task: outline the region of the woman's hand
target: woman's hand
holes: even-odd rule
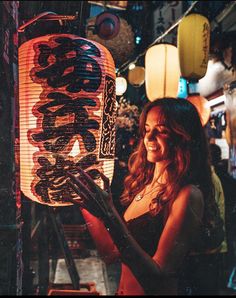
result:
[[[79,167],[78,168],[80,175],[76,177],[68,171],[67,174],[69,178],[67,181],[75,192],[80,196],[80,199],[71,199],[72,202],[80,205],[80,207],[84,208],[97,217],[102,218],[100,219],[105,219],[110,212],[113,207],[112,197],[111,193],[109,180],[104,174],[100,172],[100,176],[104,183],[104,189],[101,189],[94,181],[90,176]]]
[[[69,178],[68,182],[76,193],[80,196],[81,199],[71,200],[74,203],[78,204],[83,208],[87,209],[92,214],[101,219],[109,233],[112,240],[112,247],[119,250],[119,255],[123,263],[127,265],[141,285],[146,293],[152,295],[157,293],[157,288],[162,281],[158,282],[160,275],[160,269],[158,265],[140,246],[133,237],[122,219],[113,205],[109,183],[109,179],[100,173],[101,177],[104,182],[104,189],[102,189],[95,183],[91,177],[80,168],[78,168],[80,174],[77,178],[72,173],[67,172]],[[118,255],[117,251],[115,255]]]

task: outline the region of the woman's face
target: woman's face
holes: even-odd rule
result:
[[[147,161],[154,163],[158,162],[163,161],[169,158],[170,154],[170,129],[167,128],[163,120],[164,117],[161,116],[161,111],[159,107],[154,107],[148,112],[145,124],[145,130],[144,143],[147,153]]]

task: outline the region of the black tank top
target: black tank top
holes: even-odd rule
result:
[[[156,215],[152,215],[151,212],[144,213],[144,214],[136,218],[127,221],[126,223],[129,230],[132,235],[138,243],[151,257],[155,254],[161,234],[163,230],[166,219],[169,204],[164,204],[161,209]]]

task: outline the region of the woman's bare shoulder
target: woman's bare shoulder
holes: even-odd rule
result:
[[[175,204],[176,205],[182,204],[185,202],[187,208],[190,212],[198,215],[197,217],[202,217],[204,206],[204,199],[203,194],[198,185],[189,184],[189,185],[184,186],[180,191],[173,205]]]
[[[189,199],[191,200],[189,201],[199,201],[199,202],[203,201],[203,194],[199,186],[197,185],[192,184],[188,184],[181,188],[177,197],[178,200],[178,197],[185,197]]]

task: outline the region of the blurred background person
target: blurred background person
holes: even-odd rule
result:
[[[225,199],[225,216],[226,238],[228,250],[227,255],[225,262],[226,270],[226,280],[225,282],[229,288],[236,290],[236,274],[235,270],[236,266],[236,181],[228,172],[228,159],[222,159],[222,154],[220,146],[215,143],[210,144],[210,148],[212,163],[214,167],[216,173],[220,179],[223,188]]]

